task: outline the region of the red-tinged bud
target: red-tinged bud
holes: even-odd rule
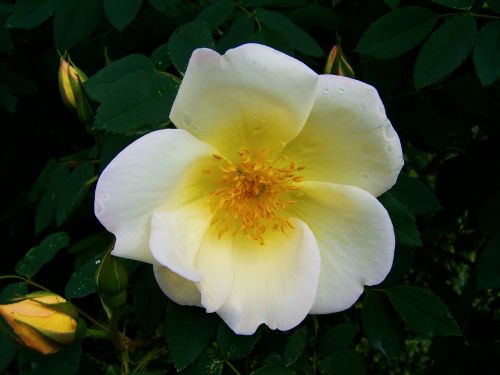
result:
[[[71,110],[76,110],[79,120],[85,124],[90,124],[93,119],[93,112],[84,93],[83,83],[87,81],[87,76],[79,69],[74,65],[70,59],[67,60],[65,57],[61,57],[60,62],[60,66],[58,76],[60,95],[66,107]]]
[[[354,71],[342,50],[340,43],[340,39],[338,39],[337,44],[333,46],[328,56],[325,68],[325,74],[333,74],[352,78],[355,76]]]

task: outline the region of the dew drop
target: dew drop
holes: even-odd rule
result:
[[[396,132],[395,131],[389,121],[387,121],[383,131],[384,138],[388,141],[390,141],[396,138],[397,136]]]
[[[341,87],[338,91],[338,92],[341,96],[344,92],[344,89],[342,88]]]
[[[96,260],[95,263],[96,265],[101,263],[101,260]]]
[[[389,144],[389,145],[386,146],[386,150],[389,154],[390,153],[393,151],[393,146]]]
[[[323,95],[327,95],[329,92],[329,90],[328,89],[324,89],[323,91]]]

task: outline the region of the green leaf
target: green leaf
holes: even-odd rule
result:
[[[447,7],[459,9],[468,9],[472,7],[474,0],[430,0],[433,2]]]
[[[172,358],[175,366],[178,371],[183,369],[195,360],[203,351],[211,341],[215,334],[217,327],[217,320],[214,315],[210,315],[198,308],[187,307],[175,305],[171,305],[172,309],[167,313],[166,324],[166,339],[170,349]]]
[[[84,198],[95,176],[95,169],[93,164],[89,162],[80,162],[71,173],[65,182],[57,203],[56,220],[56,224],[59,226],[66,221],[69,216],[80,204]]]
[[[358,331],[358,326],[355,324],[347,323],[343,323],[336,326],[328,328],[325,333],[320,337],[318,348],[318,352],[320,356],[326,356],[338,350],[347,349],[347,348],[354,338],[354,337]]]
[[[48,181],[37,207],[35,218],[35,233],[38,234],[49,226],[55,218],[57,210],[57,204],[59,197],[63,190],[70,173],[67,163],[58,164],[54,164],[49,176]]]
[[[54,22],[54,34],[56,47],[60,50],[68,49],[85,40],[98,26],[102,13],[102,0],[64,0],[56,12]]]
[[[11,35],[10,30],[9,30],[3,26],[0,26],[0,51],[2,51],[8,54],[12,54],[13,46],[12,38]]]
[[[179,72],[183,73],[187,66],[192,53],[196,49],[202,47],[207,47],[214,48],[214,42],[211,33],[205,24],[200,22],[190,22],[192,23],[185,24],[177,28],[172,34],[168,42],[170,57],[174,65]]]
[[[119,80],[130,74],[145,71],[154,71],[154,66],[151,60],[146,57],[146,56],[138,54],[132,54],[111,63],[99,71],[88,80],[85,84],[86,90],[90,97],[96,101],[101,103],[116,94],[116,85]]]
[[[168,115],[178,89],[178,82],[167,74],[155,72],[141,71],[126,76],[117,82],[114,88],[114,95],[105,100],[97,110],[94,126],[95,128],[118,134],[138,134],[164,127],[169,121]]]
[[[231,25],[222,36],[219,41],[217,45],[217,50],[222,53],[230,49],[250,41],[253,33],[254,25],[254,21],[245,14],[235,19]]]
[[[150,267],[147,268],[148,272],[133,285],[132,294],[132,300],[136,317],[138,321],[147,332],[152,333],[157,329],[165,316],[167,305],[167,299],[165,295],[158,286]]]
[[[78,370],[81,354],[81,345],[80,341],[76,341],[69,347],[51,355],[45,355],[26,349],[21,350],[18,361],[19,365],[20,375],[53,375],[54,373],[68,375],[75,374]]]
[[[217,48],[222,54],[229,49],[251,41],[254,30],[255,22],[248,15],[244,14],[234,20],[234,21],[228,29],[220,39],[218,43]]]
[[[425,8],[414,6],[410,6],[393,10],[380,18],[370,25],[363,35],[355,50],[361,53],[365,53],[378,58],[388,59],[399,56],[409,51],[421,42],[431,31],[437,22],[438,18],[437,14]]]
[[[30,29],[38,26],[52,15],[58,7],[60,0],[16,0],[11,16],[7,19],[6,24],[7,27],[11,27],[25,29]]]
[[[206,353],[198,359],[194,364],[180,374],[185,375],[221,375],[224,367],[224,362],[219,358],[217,358],[212,355]]]
[[[169,43],[164,43],[155,49],[152,53],[150,57],[154,64],[154,66],[157,70],[161,71],[165,71],[168,67],[172,65],[172,62],[169,55],[168,44]]]
[[[396,325],[397,318],[392,310],[378,293],[373,292],[369,290],[365,290],[362,313],[362,324],[367,337],[373,347],[381,351],[388,359],[395,357],[400,353],[401,345],[398,328]]]
[[[397,312],[409,327],[422,335],[429,336],[433,334],[439,336],[460,336],[461,332],[457,323],[450,313],[446,304],[429,290],[421,288],[409,286],[399,286],[391,288],[385,290],[393,306]]]
[[[321,48],[313,38],[284,15],[280,13],[259,8],[255,11],[255,15],[260,22],[268,28],[280,34],[290,45],[294,49],[306,55],[317,57],[323,57],[323,52]]]
[[[288,340],[283,356],[283,363],[287,366],[292,365],[303,353],[306,346],[307,340],[307,331],[306,327],[301,327],[292,334]]]
[[[478,76],[484,86],[491,84],[500,78],[500,21],[496,20],[488,23],[481,29],[474,43],[473,57],[476,70]]]
[[[196,21],[205,24],[209,31],[213,30],[222,24],[229,18],[233,11],[234,7],[234,3],[229,0],[220,0],[213,3],[201,11],[199,15],[197,16]]]
[[[237,360],[247,356],[254,347],[260,338],[260,329],[254,335],[236,335],[225,323],[220,323],[217,332],[217,342],[221,351],[228,359]]]
[[[363,375],[366,371],[366,364],[363,358],[353,350],[345,349],[336,352],[320,361],[319,366],[320,373],[323,375]]]
[[[478,276],[478,286],[481,288],[500,288],[500,232],[497,232],[496,234],[488,244],[482,254],[479,260],[477,278]]]
[[[0,373],[3,373],[7,368],[15,357],[17,353],[17,346],[15,342],[3,332],[0,332]]]
[[[106,16],[109,21],[117,30],[122,31],[136,16],[139,12],[142,4],[142,0],[104,0],[104,12]]]
[[[28,292],[27,285],[23,282],[16,283],[10,284],[0,290],[0,304],[4,304],[11,303],[15,299],[25,296]]]
[[[396,184],[391,190],[391,194],[403,205],[410,210],[412,214],[417,215],[439,211],[441,207],[435,195],[425,183],[415,178],[404,175],[400,175]]]
[[[25,255],[17,264],[15,268],[16,273],[23,276],[31,278],[47,263],[56,255],[59,250],[69,245],[69,236],[64,232],[57,232],[47,236],[44,240],[42,240],[38,246],[31,249]]]
[[[99,254],[84,264],[75,271],[71,276],[65,288],[65,294],[66,298],[70,299],[75,298],[81,298],[86,296],[92,293],[96,292],[95,275],[96,271],[99,266],[102,255]]]
[[[451,17],[430,36],[423,45],[417,57],[414,69],[414,80],[416,88],[422,88],[438,81],[446,76],[458,67],[468,55],[472,47],[476,31],[476,23],[473,17],[469,15],[459,15]]]
[[[420,236],[414,217],[406,207],[400,203],[392,193],[388,192],[378,198],[387,210],[388,211],[395,229],[396,242],[400,245],[409,246],[422,246],[422,242]]]

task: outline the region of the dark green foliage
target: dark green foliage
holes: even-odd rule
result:
[[[356,48],[356,51],[369,54],[375,57],[382,58],[391,58],[396,57],[410,50],[425,38],[431,31],[437,22],[437,14],[425,8],[419,7],[405,7],[394,10],[373,23],[363,36]]]
[[[401,333],[398,326],[397,318],[394,311],[388,305],[381,294],[367,290],[363,302],[362,319],[363,327],[370,342],[373,347],[379,350],[388,358],[393,358],[397,356],[401,349]]]
[[[415,218],[407,208],[391,193],[386,193],[379,199],[388,211],[395,229],[396,242],[401,245],[408,246],[421,246],[422,242],[420,236],[416,223]]]
[[[58,353],[46,357],[20,347],[10,336],[14,333],[0,318],[0,374],[133,374],[240,375],[421,374],[497,374],[499,366],[500,196],[500,0],[383,0],[361,1],[331,0],[14,0],[0,2],[0,106],[2,126],[0,169],[2,173],[2,260],[0,264],[0,304],[9,303],[43,286],[65,297],[80,310],[76,343]],[[380,94],[388,116],[400,137],[406,163],[393,188],[378,198],[388,211],[395,228],[396,247],[393,267],[382,285],[367,286],[357,302],[344,312],[309,317],[288,332],[273,331],[262,325],[253,336],[236,335],[218,316],[197,307],[177,306],[159,289],[151,265],[110,257],[115,239],[95,219],[93,203],[95,184],[99,175],[121,150],[141,135],[157,129],[174,128],[168,116],[192,52],[202,46],[222,52],[248,42],[263,43],[298,58],[319,74],[323,71],[328,53],[338,41],[359,79],[373,85]],[[94,116],[84,124],[61,103],[56,82],[60,56],[67,50],[74,64],[89,76],[81,93]]]
[[[476,29],[476,23],[473,17],[466,15],[452,16],[440,27],[434,32],[424,44],[418,55],[415,64],[414,77],[415,87],[420,88],[432,84],[445,77],[460,65],[465,59],[471,50],[475,35]]]
[[[405,322],[414,330],[424,335],[432,334],[445,336],[450,335],[462,335],[457,323],[450,314],[445,304],[436,296],[431,292],[425,289],[408,286],[400,286],[387,289],[386,292],[394,308]]]
[[[48,236],[37,246],[29,250],[26,254],[18,263],[15,268],[17,274],[27,277],[32,277],[48,262],[56,255],[59,250],[69,245],[69,238],[67,234],[63,232],[58,232]]]
[[[142,0],[104,0],[104,12],[110,23],[117,29],[121,31],[134,19],[140,10],[142,4]]]
[[[492,21],[484,26],[480,31],[475,41],[474,48],[474,61],[477,73],[483,85],[487,85],[491,84],[500,78],[500,21]]]
[[[199,356],[212,340],[216,332],[218,322],[214,315],[205,315],[204,311],[198,308],[184,307],[175,305],[171,305],[171,309],[167,315],[166,322],[165,336],[170,348],[173,361],[177,370],[181,370],[190,364]]]
[[[56,12],[54,20],[54,32],[55,44],[58,49],[63,50],[68,49],[83,41],[87,37],[96,29],[99,23],[102,12],[102,5],[100,0],[63,0]]]
[[[500,232],[498,232],[488,244],[481,255],[478,266],[478,283],[480,288],[500,288]]]
[[[236,335],[226,324],[220,322],[217,333],[217,342],[222,353],[229,359],[235,360],[240,359],[249,354],[260,338],[260,331],[253,335],[249,336]]]
[[[19,362],[19,374],[26,375],[51,375],[56,371],[61,374],[73,375],[77,373],[81,354],[81,344],[78,342],[57,353],[47,356],[25,349],[20,351],[18,362]]]

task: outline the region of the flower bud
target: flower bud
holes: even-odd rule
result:
[[[61,57],[59,70],[58,77],[60,94],[63,101],[67,108],[72,110],[77,108],[77,96],[81,95],[81,84],[85,82],[87,79],[86,75],[80,70],[74,66],[71,61],[66,60],[65,57]]]
[[[328,56],[325,68],[325,74],[333,74],[353,78],[355,75],[353,70],[341,48],[340,39],[337,39],[337,44],[333,46]]]
[[[49,354],[54,353],[73,342],[77,325],[77,314],[73,306],[63,298],[55,294],[44,292],[40,292],[27,295],[21,301],[9,304],[0,305],[0,314],[12,328],[22,343],[27,346],[43,354]]]
[[[108,307],[115,308],[123,305],[126,301],[127,294],[128,276],[126,269],[120,262],[120,261],[109,253],[107,253],[102,260],[95,277],[97,288],[102,300]]]
[[[82,84],[87,81],[87,76],[70,61],[72,60],[66,60],[65,57],[61,57],[58,78],[60,95],[66,107],[71,110],[76,110],[79,120],[87,125],[93,121],[93,112],[84,93],[83,85]]]

